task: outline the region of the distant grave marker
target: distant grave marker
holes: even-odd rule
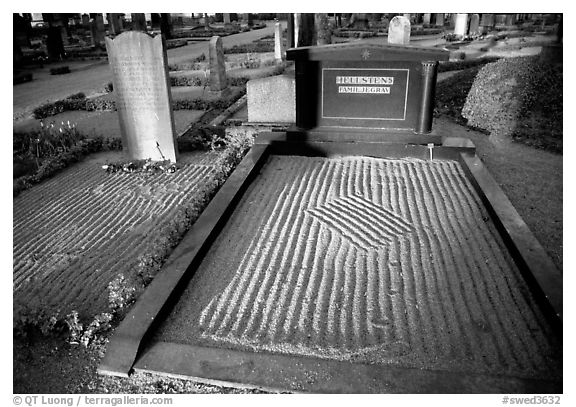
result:
[[[409,19],[403,16],[395,16],[390,22],[388,32],[388,44],[394,44],[407,45],[410,41],[410,23]]]
[[[467,35],[468,29],[468,14],[464,13],[458,13],[456,16],[454,32],[454,34],[460,37],[463,37]]]
[[[177,157],[174,122],[172,113],[166,52],[162,36],[153,37],[140,31],[126,31],[114,39],[106,38],[106,45],[114,81],[114,89],[124,147],[132,159],[170,160],[175,162]]]
[[[280,62],[284,60],[285,58],[285,52],[284,45],[282,39],[282,27],[281,25],[278,21],[275,25],[275,60]]]
[[[479,24],[479,15],[477,14],[472,14],[470,20],[469,34],[472,35],[476,35],[480,33]]]
[[[210,78],[210,91],[217,92],[222,92],[227,90],[227,82],[224,53],[221,36],[213,36],[210,41],[209,48]]]

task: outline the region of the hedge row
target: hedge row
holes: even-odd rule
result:
[[[471,125],[494,133],[496,137],[505,137],[511,135],[517,128],[517,123],[530,116],[536,110],[542,114],[544,121],[558,123],[561,129],[562,117],[562,68],[540,61],[538,55],[529,57],[507,58],[485,65],[479,72],[471,88],[462,111],[462,116],[466,118]]]
[[[274,42],[270,42],[266,41],[267,42],[259,42],[250,44],[240,45],[235,45],[230,48],[224,48],[224,53],[227,54],[252,53],[274,52]]]
[[[438,68],[438,72],[445,72],[457,70],[461,70],[483,65],[497,61],[501,57],[486,57],[477,59],[462,61],[445,61],[440,62]]]

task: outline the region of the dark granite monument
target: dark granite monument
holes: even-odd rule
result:
[[[415,133],[423,134],[431,132],[433,105],[438,60],[448,60],[448,52],[434,49],[400,46],[350,43],[313,47],[295,48],[287,51],[287,59],[296,61],[296,126],[300,129],[310,131],[349,131],[371,133],[375,137],[384,137],[389,132],[410,134]]]

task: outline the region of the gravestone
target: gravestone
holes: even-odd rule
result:
[[[63,44],[65,46],[69,45],[68,31],[66,27],[65,26],[61,26],[59,27]]]
[[[131,13],[132,23],[132,30],[141,31],[142,31],[146,32],[147,30],[145,13]]]
[[[442,13],[436,13],[435,16],[435,25],[438,26],[443,27],[444,25],[444,14]]]
[[[514,14],[507,14],[506,17],[505,21],[505,25],[510,26],[515,25],[516,23],[516,15]]]
[[[411,28],[409,19],[403,16],[395,16],[391,21],[389,26],[388,33],[388,44],[394,44],[407,45],[410,41],[410,34]]]
[[[315,13],[314,15],[315,23],[316,45],[322,45],[331,44],[332,40],[331,35],[331,29],[330,24],[327,13]]]
[[[283,61],[285,58],[285,52],[284,45],[282,39],[282,28],[281,24],[278,22],[276,23],[275,24],[275,60],[279,62]]]
[[[354,13],[351,18],[352,27],[355,29],[360,30],[367,30],[369,27],[368,17],[367,13]]]
[[[153,37],[146,33],[135,31],[126,31],[113,39],[106,37],[106,46],[113,77],[114,92],[116,96],[116,105],[119,117],[123,144],[131,159],[170,160],[176,163],[177,155],[174,123],[171,103],[171,97],[167,63],[166,48],[161,34]]]
[[[287,51],[287,59],[296,61],[296,129],[308,131],[368,133],[381,138],[384,133],[425,134],[431,131],[438,60],[448,60],[449,52],[433,48],[424,48],[391,44],[383,45],[369,43],[354,42],[316,47],[293,48]]]
[[[102,14],[96,14],[91,22],[91,33],[93,44],[94,46],[99,47],[103,44],[105,36],[105,30],[103,18]]]
[[[120,14],[116,13],[107,13],[107,18],[109,26],[109,30],[110,34],[115,35],[119,35],[122,31],[122,29],[120,19]]]
[[[295,123],[296,119],[296,113],[295,80],[294,76],[284,75],[270,77],[250,80],[247,84],[247,94],[248,122],[253,123]]]
[[[63,58],[65,55],[64,46],[62,38],[61,27],[56,26],[48,27],[47,40],[47,51],[50,58],[58,60]]]
[[[468,14],[462,13],[458,13],[456,16],[455,26],[454,30],[454,34],[460,37],[463,37],[467,35],[468,25]]]
[[[428,25],[430,24],[431,20],[431,14],[429,13],[424,13],[423,16],[423,24]]]
[[[217,92],[222,92],[227,90],[227,82],[224,53],[221,36],[213,36],[210,41],[209,48],[210,80],[209,78],[210,87],[210,91]]]
[[[470,23],[469,34],[472,35],[476,35],[480,34],[479,21],[479,15],[477,14],[472,14],[470,18]]]
[[[482,29],[486,31],[493,29],[495,22],[494,18],[494,14],[483,13],[481,19],[480,26],[484,28]]]
[[[289,48],[293,48],[295,44],[295,28],[294,17],[294,13],[288,13],[287,16],[287,38],[286,47]]]

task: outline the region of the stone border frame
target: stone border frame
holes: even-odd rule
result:
[[[559,338],[562,338],[562,276],[499,186],[476,155],[475,148],[470,140],[463,138],[415,135],[408,139],[403,135],[391,137],[388,142],[336,142],[337,135],[273,132],[262,134],[168,259],[163,268],[130,311],[112,336],[107,352],[98,369],[100,374],[128,377],[132,370],[158,373],[174,377],[193,378],[201,382],[267,389],[272,391],[313,392],[472,393],[562,393],[562,382],[507,377],[422,370],[387,366],[367,365],[294,356],[247,352],[162,342],[147,344],[155,328],[176,301],[248,187],[270,155],[332,156],[361,155],[376,157],[429,159],[431,153],[434,158],[456,160],[460,163],[487,209],[513,258]],[[311,383],[306,379],[311,373],[317,379]]]

